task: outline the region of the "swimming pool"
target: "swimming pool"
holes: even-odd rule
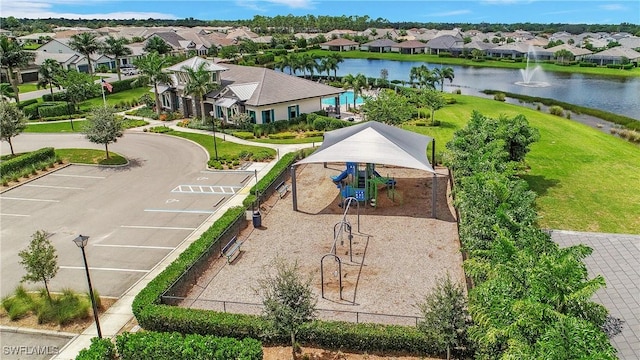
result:
[[[346,105],[348,104],[353,105],[354,94],[353,91],[346,91],[340,95],[340,104],[342,105]],[[322,104],[335,106],[335,100],[332,96],[332,98],[328,98],[322,99]],[[356,99],[356,103],[357,105],[362,104],[364,103],[364,99],[360,96],[359,95]]]

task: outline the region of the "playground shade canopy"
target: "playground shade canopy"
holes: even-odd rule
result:
[[[426,155],[427,148],[432,139],[431,137],[415,133],[375,121],[369,121],[324,133],[324,140],[320,148],[304,159],[298,161],[295,165],[308,163],[341,162],[348,162],[382,164],[423,170],[435,173]]]

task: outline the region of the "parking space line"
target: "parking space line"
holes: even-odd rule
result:
[[[168,250],[172,250],[176,248],[175,247],[155,246],[134,245],[126,245],[106,244],[95,244],[91,246],[110,247],[116,247],[129,248],[150,249]]]
[[[31,215],[18,214],[2,213],[0,213],[0,216],[6,216],[23,217],[28,217]]]
[[[126,225],[121,225],[122,228],[130,228],[145,229],[149,229],[170,230],[187,230],[192,231],[196,229],[197,228],[177,227],[171,227],[151,226],[146,226]]]
[[[55,186],[47,185],[38,185],[30,184],[26,184],[22,186],[29,187],[48,188],[62,189],[75,190],[84,190],[84,188],[76,187]]]
[[[215,211],[207,210],[182,210],[162,209],[146,209],[143,211],[148,212],[155,212],[176,213],[184,213],[203,214],[211,214],[215,213]]]
[[[241,189],[241,186],[221,185],[179,185],[170,192],[175,193],[181,193],[204,194],[235,194],[237,189]]]
[[[47,202],[59,202],[59,200],[42,199],[26,198],[6,197],[0,197],[0,200],[9,200],[28,201]]]
[[[52,173],[54,174],[50,174],[50,176],[67,177],[87,178],[94,179],[104,179],[107,177],[96,176],[82,175],[64,174],[60,174]]]
[[[93,267],[89,267],[89,270],[96,271],[106,271],[127,272],[136,272],[147,273],[151,270],[132,269],[116,268],[109,268]],[[84,270],[85,270],[85,267],[73,266],[59,266],[60,269]]]

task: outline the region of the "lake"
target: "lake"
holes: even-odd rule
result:
[[[496,90],[552,99],[586,107],[600,109],[606,111],[631,117],[640,120],[640,77],[608,77],[580,74],[536,71],[533,76],[532,81],[546,82],[550,86],[542,87],[529,87],[517,85],[516,82],[523,81],[523,77],[519,69],[486,68],[443,65],[453,68],[455,76],[452,83],[446,80],[444,90],[450,92],[455,89],[460,89],[463,94],[470,95],[479,95],[481,91],[487,89]],[[337,75],[342,76],[361,73],[368,77],[379,78],[381,69],[387,69],[389,80],[403,80],[408,82],[411,68],[425,64],[424,62],[393,61],[389,60],[345,59],[339,65]],[[430,69],[442,66],[437,64],[427,64]]]

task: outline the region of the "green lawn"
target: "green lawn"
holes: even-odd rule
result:
[[[218,157],[231,157],[236,156],[243,151],[247,151],[255,154],[261,151],[267,152],[269,154],[275,156],[276,152],[274,149],[257,146],[249,146],[227,141],[217,137],[216,142]],[[181,137],[195,142],[201,145],[208,151],[210,158],[214,158],[215,154],[213,136],[209,135],[196,133],[175,131],[171,130],[165,134]]]
[[[523,69],[527,66],[525,62],[507,62],[490,60],[481,62],[477,62],[470,59],[447,57],[439,57],[438,55],[422,54],[375,53],[356,50],[352,51],[339,52],[343,58],[369,59],[379,59],[401,61],[411,61],[426,62],[434,64],[442,64],[466,66],[481,67],[489,67],[519,69]],[[609,76],[632,77],[640,77],[640,68],[637,67],[630,70],[611,69],[604,67],[579,67],[578,65],[568,66],[563,66],[552,64],[541,63],[542,68],[546,71],[552,71],[574,73],[592,74]],[[311,50],[310,53],[323,57],[336,52],[325,50]]]
[[[122,165],[127,163],[127,159],[115,152],[109,151],[110,159],[106,159],[106,153],[104,150],[86,149],[56,149],[55,152],[57,156],[66,162],[84,164],[109,165]]]
[[[511,117],[521,113],[528,119],[531,125],[540,131],[541,139],[532,148],[526,159],[530,169],[523,177],[539,196],[537,202],[540,227],[566,230],[623,233],[637,233],[640,228],[640,172],[637,167],[640,162],[640,147],[621,139],[579,123],[525,107],[497,102],[493,100],[463,95],[453,95],[459,103],[447,106],[436,113],[436,119],[441,120],[444,126],[436,127],[404,127],[409,130],[435,137],[437,153],[445,150],[444,146],[452,137],[454,131],[465,125],[474,109],[490,117],[497,117],[501,114]]]
[[[108,105],[114,106],[121,102],[126,101],[138,100],[143,95],[149,93],[149,89],[147,86],[123,91],[113,94],[106,92],[105,97]],[[80,102],[79,106],[82,111],[87,111],[95,107],[99,106],[103,106],[103,100],[102,96]]]
[[[38,90],[37,85],[38,84],[32,83],[24,83],[18,85],[19,91],[20,95],[21,94]]]
[[[83,126],[85,121],[86,120],[76,119],[73,122],[73,131],[72,129],[70,121],[58,122],[54,122],[32,123],[28,124],[24,131],[24,132],[37,133],[54,133],[77,132],[81,132]]]

